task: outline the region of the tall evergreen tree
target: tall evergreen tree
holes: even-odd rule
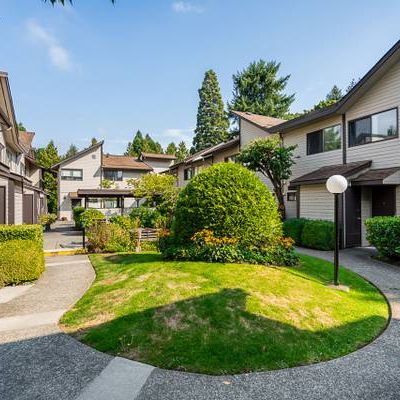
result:
[[[289,111],[289,109],[295,98],[294,94],[288,95],[284,93],[286,87],[289,79],[290,75],[278,77],[280,67],[280,63],[273,61],[266,62],[264,59],[250,64],[247,68],[233,75],[233,99],[228,105],[229,111],[238,111],[247,112],[279,118],[284,118]],[[235,120],[237,118],[231,117]]]
[[[224,109],[224,104],[222,98],[216,73],[212,70],[206,71],[202,85],[199,91],[199,98],[200,98],[197,115],[197,122],[195,130],[195,135],[193,139],[193,146],[192,151],[196,152],[224,141],[228,139],[228,133],[229,123],[227,115]]]
[[[71,144],[69,148],[65,154],[63,158],[67,159],[68,158],[73,156],[78,153],[78,148],[73,144]]]
[[[97,144],[98,142],[97,138],[93,137],[92,136],[91,142],[91,146],[93,146]]]
[[[188,150],[184,141],[181,141],[178,145],[178,147],[176,153],[176,161],[179,162],[184,160],[189,154],[189,150]]]
[[[177,151],[177,148],[174,142],[170,142],[172,143],[169,143],[166,149],[166,154],[173,155],[175,155]]]
[[[45,168],[49,168],[53,165],[58,163],[61,159],[59,155],[58,150],[55,146],[53,141],[51,140],[45,148],[40,148],[35,151],[35,157],[39,165]],[[44,188],[48,194],[48,209],[50,213],[57,213],[57,178],[50,172],[44,170],[43,178],[43,182]]]
[[[137,157],[142,152],[144,140],[143,135],[139,129],[136,133],[134,138],[132,142],[129,142],[125,154],[126,155]]]

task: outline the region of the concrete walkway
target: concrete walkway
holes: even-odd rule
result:
[[[56,221],[56,223],[52,224],[50,231],[44,232],[43,236],[44,242],[44,250],[51,250],[65,248],[82,248],[82,232],[76,229],[74,223],[61,221]]]
[[[9,301],[0,305],[0,399],[67,399],[90,400],[161,399],[165,400],[194,399],[386,399],[400,399],[400,268],[377,262],[370,258],[371,250],[365,249],[343,250],[342,263],[380,287],[390,301],[393,317],[386,331],[371,344],[345,357],[320,364],[270,372],[218,377],[163,370],[135,362],[102,354],[61,333],[56,324],[58,317],[82,295],[94,277],[93,269],[85,256],[56,257],[48,260],[46,273],[35,285]],[[331,260],[331,253],[300,249],[299,251]]]

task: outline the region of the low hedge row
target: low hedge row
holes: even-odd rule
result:
[[[383,217],[376,217],[370,218],[365,221],[367,232],[367,240],[377,249],[380,256],[393,259],[400,259],[400,216],[385,216]]]
[[[320,250],[333,250],[335,245],[334,228],[334,222],[323,220],[310,220],[303,218],[293,218],[285,221],[283,225],[284,235],[293,239],[296,245],[307,247]]]
[[[0,287],[5,285],[16,284],[37,279],[45,269],[43,246],[42,225],[0,225]]]

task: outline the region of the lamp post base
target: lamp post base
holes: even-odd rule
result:
[[[350,290],[350,288],[348,286],[339,284],[340,285],[336,285],[332,283],[332,284],[327,285],[327,287],[333,289],[345,292],[349,292]]]

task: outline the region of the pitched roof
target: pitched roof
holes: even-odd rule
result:
[[[307,124],[307,123],[316,121],[335,114],[341,114],[347,109],[366,91],[379,79],[383,76],[387,69],[400,59],[400,40],[393,45],[363,77],[343,98],[333,105],[322,109],[313,111],[294,119],[287,121],[275,126],[270,129],[271,132],[284,132]]]
[[[333,175],[342,175],[347,178],[370,167],[372,162],[370,159],[366,161],[362,161],[345,164],[339,164],[335,165],[325,166],[295,179],[290,182],[290,186],[295,186],[321,183],[325,183],[328,178]]]
[[[182,164],[186,164],[197,161],[201,160],[205,157],[213,154],[224,149],[235,146],[235,145],[239,144],[239,138],[238,136],[232,139],[231,139],[226,142],[222,142],[213,146],[207,148],[195,153],[184,159],[184,160],[174,164],[169,169],[173,169]]]
[[[280,124],[286,121],[287,120],[256,114],[250,112],[232,111],[231,112],[235,115],[236,115],[253,124],[265,130],[267,130],[272,127],[276,125]]]
[[[80,151],[74,155],[63,160],[56,164],[51,167],[51,169],[54,169],[59,167],[67,162],[71,161],[80,157],[85,154],[89,153],[89,152],[94,150],[103,145],[104,141],[101,141],[97,143],[93,145],[92,145],[87,148]]]
[[[135,170],[151,171],[154,169],[144,162],[138,160],[131,156],[118,155],[104,154],[102,161],[102,167],[112,169]]]
[[[158,159],[175,160],[176,158],[177,157],[173,154],[174,155],[168,154],[160,154],[154,153],[142,152],[141,155],[141,157],[145,158]]]
[[[34,132],[22,131],[18,131],[18,136],[19,142],[23,149],[24,149],[25,153],[30,153],[32,149],[32,142],[35,135],[35,133]]]
[[[390,167],[392,168],[373,169],[369,170],[352,180],[352,184],[358,185],[369,184],[383,184],[385,179],[400,171],[400,167]]]

